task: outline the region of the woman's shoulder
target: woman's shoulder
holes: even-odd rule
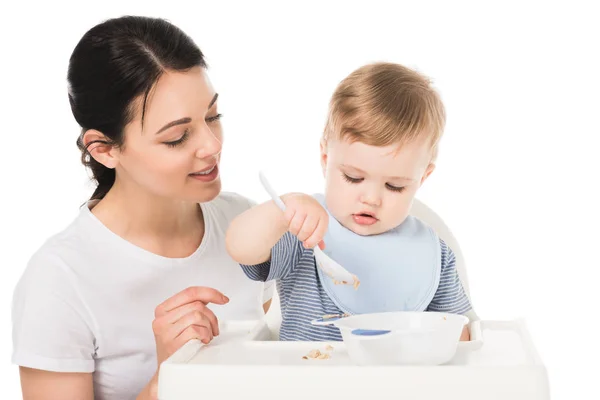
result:
[[[85,212],[81,212],[70,223],[54,233],[43,242],[33,253],[27,261],[26,267],[23,274],[23,278],[34,274],[38,280],[42,277],[46,279],[60,280],[67,271],[68,260],[72,259],[74,254],[79,254],[84,248],[88,247],[86,243],[91,234],[89,227],[85,220]]]
[[[213,214],[226,222],[229,222],[237,216],[255,205],[254,202],[242,195],[232,192],[221,192],[217,197],[209,202],[204,204],[204,208]]]
[[[95,325],[76,286],[76,271],[72,269],[73,251],[77,249],[81,230],[73,223],[49,238],[30,256],[23,272],[14,289],[11,302],[13,327],[13,362],[19,365],[33,368],[60,372],[64,371],[93,372],[94,334]],[[41,332],[45,340],[41,340],[31,332]]]

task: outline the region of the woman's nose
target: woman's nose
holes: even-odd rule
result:
[[[222,148],[222,143],[219,137],[216,136],[210,129],[206,129],[203,133],[201,142],[199,147],[196,152],[196,157],[203,159],[211,157],[216,157],[221,152]]]

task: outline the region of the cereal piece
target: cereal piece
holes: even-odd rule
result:
[[[306,355],[301,358],[304,360],[313,359],[324,360],[332,358],[330,357],[332,356],[328,353],[324,352],[323,353],[319,350],[317,349],[313,349],[315,350],[312,350]],[[332,351],[333,347],[329,345],[325,345],[325,351]]]
[[[343,314],[330,314],[322,316],[321,318],[324,320],[335,318],[341,318],[350,316],[349,314],[345,313]]]
[[[346,285],[349,283],[346,281],[333,280],[334,285],[339,285],[341,284]]]
[[[321,352],[317,349],[313,349],[315,350],[311,350],[308,354],[307,357],[312,358],[318,358],[321,354]]]
[[[329,276],[332,280],[335,286],[336,285],[341,285],[339,284],[348,285],[349,283],[350,282],[343,280],[342,281],[336,280],[333,277],[333,276],[329,275]],[[353,286],[355,290],[359,288],[360,282],[356,276],[354,274],[353,277]]]

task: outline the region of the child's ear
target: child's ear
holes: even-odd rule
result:
[[[421,186],[424,182],[431,174],[434,170],[435,169],[435,165],[434,163],[430,163],[427,168],[421,180],[420,184]]]
[[[326,172],[327,160],[327,142],[325,138],[322,138],[320,144],[320,158],[323,175],[325,176]]]
[[[111,141],[105,137],[105,135],[98,131],[93,129],[85,131],[83,138],[84,146],[88,149],[88,153],[99,163],[110,169],[115,169],[119,162],[118,153],[116,146],[110,144]]]

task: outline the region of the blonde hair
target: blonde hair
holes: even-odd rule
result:
[[[362,67],[356,70],[339,83],[330,101],[327,121],[323,136],[325,140],[332,138],[359,141],[368,145],[383,146],[395,144],[401,145],[417,139],[429,139],[432,151],[432,160],[436,158],[438,143],[444,129],[446,117],[444,106],[439,95],[432,87],[428,78],[404,66],[392,63],[374,63]]]

